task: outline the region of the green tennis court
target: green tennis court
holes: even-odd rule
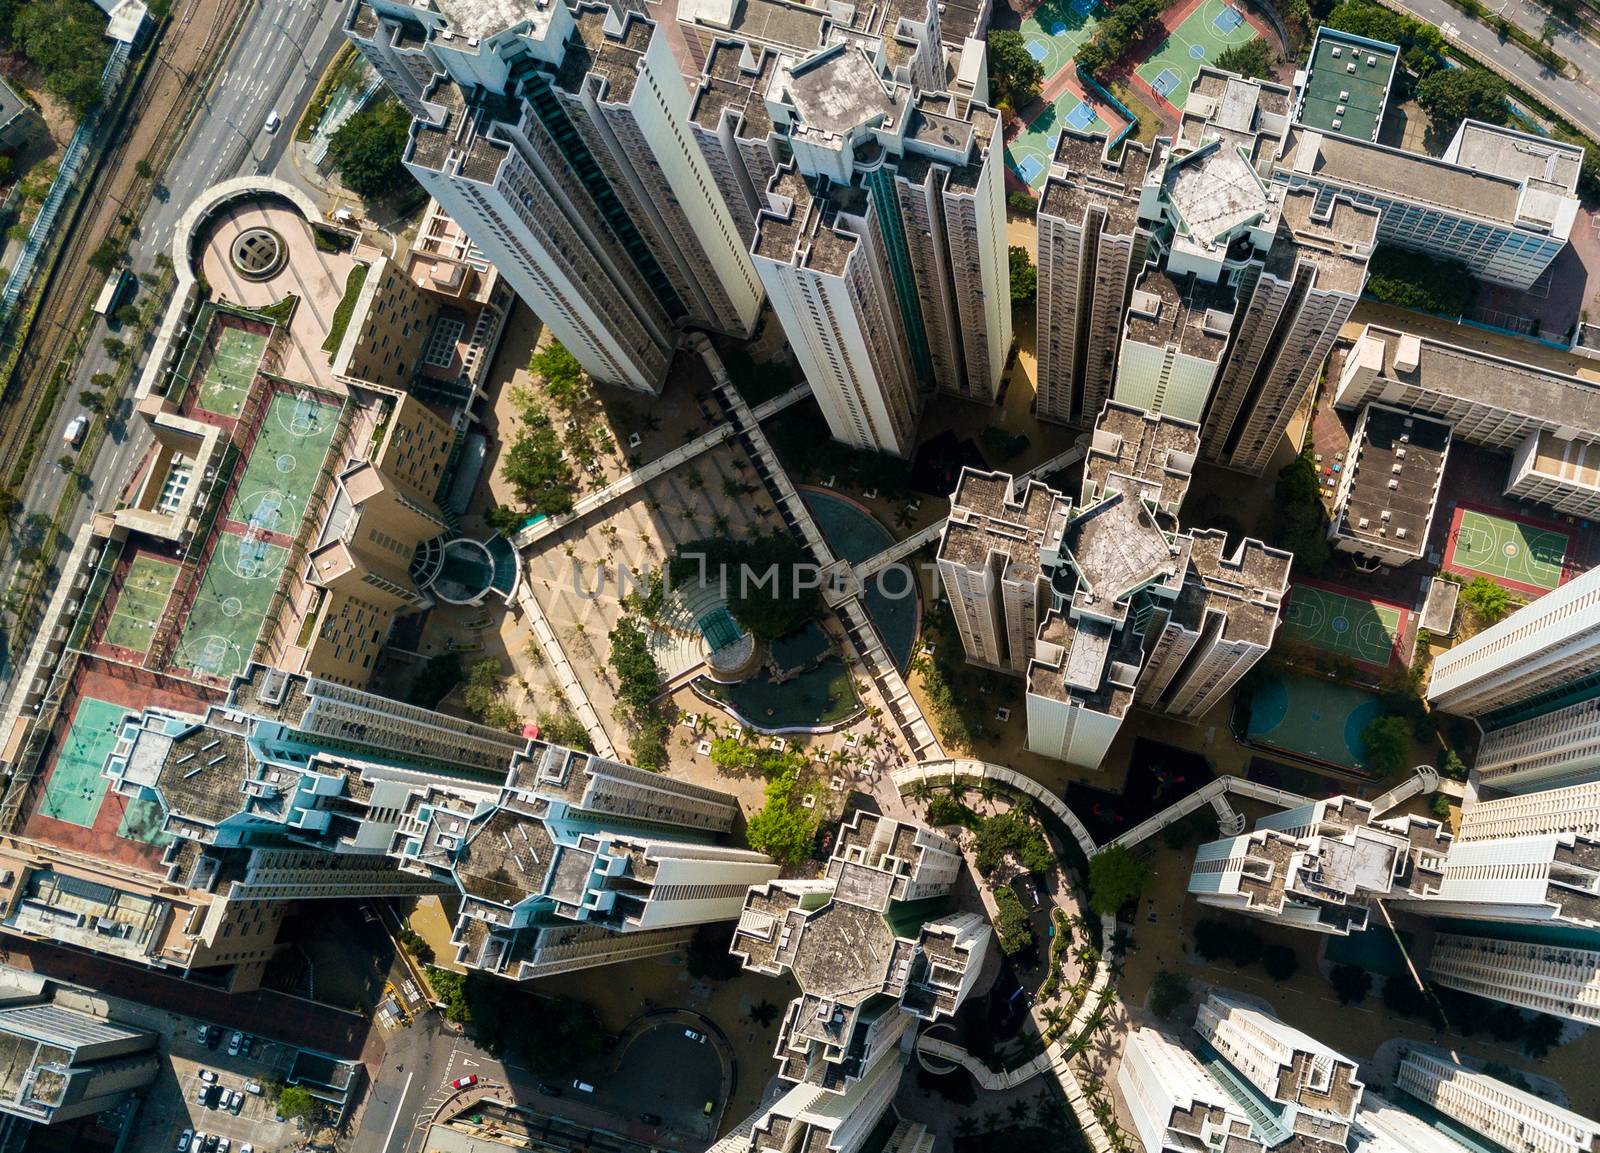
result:
[[[210,558],[174,654],[175,665],[225,679],[242,672],[259,635],[280,574],[289,551],[255,536],[224,533]]]
[[[1189,90],[1202,65],[1217,58],[1224,50],[1258,39],[1258,34],[1239,9],[1222,0],[1203,0],[1135,71],[1162,98],[1180,110],[1184,107]]]
[[[107,644],[142,654],[148,651],[154,630],[164,610],[178,572],[177,565],[145,553],[135,557],[126,574],[101,640]]]
[[[230,520],[291,536],[297,531],[335,431],[341,407],[303,390],[300,394],[280,392],[272,398],[228,514]]]
[[[101,773],[105,761],[116,745],[127,709],[123,706],[91,697],[82,697],[45,786],[39,809],[39,814],[86,828],[93,826],[109,782]]]
[[[224,323],[219,319],[215,328],[214,346],[199,390],[198,407],[218,415],[236,418],[239,414],[266,347],[267,336]]]
[[[1404,618],[1404,611],[1396,606],[1356,598],[1311,585],[1295,584],[1291,589],[1284,627],[1291,638],[1326,651],[1382,668],[1390,663]]]
[[[1572,544],[1570,535],[1560,530],[1542,527],[1459,507],[1453,519],[1449,548],[1444,563],[1446,568],[1484,575],[1533,592],[1550,591],[1560,585],[1565,561]]]

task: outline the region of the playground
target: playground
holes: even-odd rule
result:
[[[1513,589],[1535,596],[1556,589],[1565,577],[1567,557],[1573,553],[1573,535],[1558,527],[1486,513],[1460,505],[1454,511],[1443,567],[1452,572],[1486,576]]]
[[[219,416],[235,418],[240,415],[251,384],[260,365],[267,344],[269,331],[256,331],[267,327],[257,322],[251,322],[219,312],[215,316],[208,338],[209,352],[195,402],[197,407]]]
[[[1154,51],[1134,68],[1134,74],[1154,95],[1180,112],[1201,66],[1217,59],[1225,50],[1265,37],[1241,9],[1223,0],[1195,0],[1191,4],[1174,6],[1163,19],[1168,34],[1157,42]]]
[[[173,664],[225,680],[242,672],[263,626],[288,550],[265,540],[259,533],[238,534],[227,531],[221,535],[203,574],[174,653]]]
[[[306,389],[298,393],[280,392],[273,396],[229,510],[228,519],[248,527],[293,537],[300,524],[338,423],[340,405],[321,399]]]
[[[148,652],[154,631],[166,605],[178,572],[177,566],[156,556],[142,553],[134,558],[126,573],[101,639],[104,644],[142,655]]]
[[[1291,588],[1284,625],[1285,632],[1290,639],[1381,669],[1387,668],[1394,657],[1408,611],[1395,605],[1355,597],[1329,589],[1296,582]]]
[[[101,773],[105,760],[116,746],[126,710],[124,706],[91,697],[81,697],[46,784],[37,812],[41,815],[85,828],[93,827],[109,782]]]
[[[1347,685],[1318,678],[1269,674],[1249,702],[1250,713],[1246,736],[1253,743],[1352,770],[1362,769],[1366,755],[1363,734],[1370,722],[1384,714],[1377,696]]]

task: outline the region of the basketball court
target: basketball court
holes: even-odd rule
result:
[[[110,781],[100,774],[105,760],[115,748],[127,709],[118,704],[86,696],[81,698],[45,786],[37,812],[41,815],[86,828],[93,826]]]
[[[292,537],[297,532],[341,415],[339,404],[321,399],[307,389],[297,393],[279,392],[272,397],[261,430],[252,448],[237,491],[228,513],[229,519],[252,528]]]
[[[242,672],[260,633],[289,550],[265,540],[258,530],[245,534],[223,533],[205,569],[174,653],[174,665],[225,680]]]
[[[1063,127],[1069,126],[1078,131],[1110,133],[1112,128],[1077,88],[1074,61],[1078,48],[1090,38],[1098,25],[1099,0],[1051,0],[1022,21],[1020,29],[1028,53],[1041,64],[1043,73],[1042,90],[1047,106],[1007,145],[1007,160],[1013,171],[1035,190],[1043,187]]]
[[[1515,589],[1535,596],[1554,589],[1563,581],[1566,559],[1573,549],[1572,535],[1561,528],[1490,514],[1458,505],[1454,513],[1443,568],[1455,572],[1488,577]]]
[[[1068,125],[1076,131],[1110,134],[1112,129],[1091,104],[1069,89],[1048,106],[1008,144],[1007,151],[1013,170],[1036,191],[1044,186],[1063,127]]]
[[[1155,94],[1180,111],[1201,66],[1214,60],[1229,48],[1245,44],[1258,38],[1258,33],[1240,9],[1222,0],[1201,0],[1158,45],[1153,53],[1135,68],[1135,75],[1146,83]]]
[[[178,572],[177,566],[158,557],[141,553],[135,557],[126,574],[101,639],[102,643],[140,654],[148,653],[154,631],[166,605]]]
[[[207,411],[223,417],[235,417],[239,415],[266,348],[268,336],[227,323],[220,314],[213,329],[214,337],[211,352],[198,392],[197,406]]]
[[[1291,589],[1284,624],[1285,631],[1291,639],[1382,669],[1387,667],[1395,655],[1397,645],[1408,611],[1397,606],[1353,597],[1328,589],[1296,582]]]

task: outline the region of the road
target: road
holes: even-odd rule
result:
[[[1441,29],[1452,44],[1464,46],[1471,54],[1501,67],[1517,78],[1518,83],[1577,126],[1593,130],[1600,125],[1600,46],[1573,29],[1558,36],[1553,46],[1576,67],[1581,76],[1577,79],[1557,75],[1512,40],[1501,42],[1496,33],[1486,25],[1472,19],[1446,0],[1383,0],[1389,5]],[[1485,6],[1488,13],[1498,12],[1515,24],[1538,37],[1548,12],[1524,0],[1504,0],[1503,7]]]
[[[314,91],[316,80],[343,40],[339,29],[345,6],[320,0],[260,0],[250,11],[185,140],[172,159],[144,213],[129,248],[129,264],[142,280],[153,284],[155,255],[170,251],[178,218],[201,191],[222,180],[249,173],[265,173],[289,164],[286,155],[296,121]],[[105,439],[81,479],[74,480],[57,465],[65,425],[79,412],[78,392],[92,388],[91,376],[115,369],[101,342],[120,333],[100,322],[85,348],[74,383],[65,390],[29,476],[20,491],[25,501],[19,520],[35,512],[53,514],[68,483],[76,483],[90,498],[81,500],[63,528],[69,540],[99,507],[112,505],[129,478],[128,473],[148,449],[151,440],[144,422],[131,418],[131,403],[125,396],[115,410]],[[8,698],[29,638],[7,638],[9,651],[0,651],[0,702]],[[13,547],[0,562],[0,587],[9,587],[14,577],[22,534],[13,534]],[[270,136],[262,128],[269,112],[277,109],[284,126]]]

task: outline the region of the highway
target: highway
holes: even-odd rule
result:
[[[314,0],[259,0],[247,11],[238,35],[184,141],[172,159],[144,213],[129,249],[129,264],[145,283],[155,283],[155,255],[170,251],[178,218],[201,191],[222,180],[248,173],[266,173],[289,163],[286,155],[296,121],[314,91],[317,79],[343,40],[339,30],[345,5]],[[86,478],[75,482],[57,466],[66,424],[81,410],[77,398],[95,373],[114,371],[114,363],[102,346],[103,339],[120,334],[100,321],[85,347],[74,383],[65,390],[21,494],[25,502],[19,520],[35,512],[54,513],[67,483],[78,483],[87,492],[64,527],[69,540],[99,507],[112,505],[132,469],[150,445],[150,437],[142,421],[131,421],[131,402],[124,395],[115,411],[95,459],[81,462]],[[7,638],[0,654],[0,702],[8,698],[29,637]],[[0,587],[10,587],[18,564],[15,546],[0,561]],[[275,134],[264,133],[265,117],[276,108],[284,122]],[[137,364],[129,382],[139,377]],[[20,545],[20,532],[10,539]]]
[[[1387,4],[1441,29],[1450,43],[1468,48],[1468,54],[1497,65],[1514,76],[1519,84],[1578,127],[1594,132],[1600,124],[1600,46],[1572,28],[1557,36],[1552,46],[1576,67],[1581,75],[1576,79],[1551,73],[1540,61],[1513,41],[1502,42],[1492,28],[1471,18],[1447,0],[1383,0]],[[1490,0],[1485,11],[1502,14],[1511,22],[1537,37],[1549,12],[1527,0]]]

